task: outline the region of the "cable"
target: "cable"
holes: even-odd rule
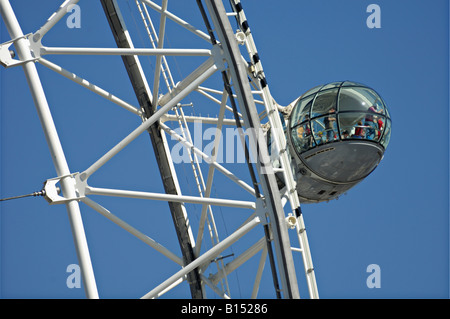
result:
[[[31,194],[22,195],[16,196],[0,199],[0,201],[5,201],[17,199],[29,197],[45,196],[45,190],[41,190],[41,191],[31,193]]]

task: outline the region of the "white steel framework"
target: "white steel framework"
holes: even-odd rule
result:
[[[66,204],[87,298],[99,298],[97,287],[79,207],[80,202],[101,214],[160,253],[180,269],[147,292],[142,298],[157,298],[187,280],[193,298],[206,298],[211,291],[222,298],[229,298],[233,295],[228,282],[228,275],[252,259],[256,259],[251,295],[245,297],[257,298],[265,264],[269,264],[277,298],[300,298],[294,261],[300,252],[310,298],[318,298],[317,286],[306,232],[291,166],[291,161],[280,115],[284,109],[276,103],[271,94],[247,20],[239,0],[232,0],[229,13],[220,0],[192,1],[193,10],[200,10],[205,32],[170,11],[169,1],[162,0],[161,5],[149,0],[132,1],[151,46],[143,48],[135,48],[120,10],[121,0],[100,0],[117,44],[115,48],[59,47],[44,46],[41,42],[46,34],[78,1],[72,0],[65,1],[40,29],[32,34],[24,35],[9,0],[0,0],[0,11],[11,38],[0,46],[0,60],[4,67],[22,66],[25,73],[55,166],[57,177],[45,181],[45,196],[50,204]],[[69,169],[36,67],[36,62],[137,116],[140,121],[133,130],[82,172],[73,172]],[[145,132],[149,133],[164,187],[165,193],[97,187],[89,185],[91,175],[99,174],[104,165]],[[148,201],[150,206],[153,200],[168,201],[182,255],[178,254],[123,220],[95,200],[104,197],[122,197]],[[121,55],[138,102],[126,101],[51,61],[50,57],[55,55]],[[219,160],[226,125],[234,128],[240,139],[248,170],[233,172],[234,166]],[[197,194],[186,195],[179,181],[176,162],[172,159],[173,140],[185,149],[192,174],[190,178]],[[195,38],[202,40],[203,46],[198,48],[168,48],[165,42],[169,23],[175,23]],[[221,235],[214,212],[216,207],[236,209],[246,218],[229,235]],[[166,57],[194,57],[204,61],[187,75],[175,81]],[[201,95],[215,112],[214,116],[185,115],[186,98],[193,94]],[[216,171],[232,182],[241,196],[234,198],[215,198]],[[213,128],[215,133],[209,153],[198,147],[193,124],[200,123]],[[191,223],[188,204],[195,204],[202,208],[198,224]],[[271,126],[271,152],[278,155],[275,163],[269,160],[269,152],[265,138],[265,128]],[[154,73],[145,72],[140,56],[154,57]],[[221,255],[234,244],[245,248],[238,256]],[[285,185],[281,190],[278,186],[274,172],[282,174]],[[19,59],[11,57],[9,49],[13,44]],[[230,19],[238,21],[239,30],[232,30]],[[291,238],[294,233],[300,247],[292,247]],[[219,84],[215,88],[209,85],[214,77]],[[256,238],[246,239],[253,231],[258,231]],[[195,110],[199,107],[192,103],[188,105]],[[243,55],[240,50],[240,45],[247,50]],[[207,248],[206,238],[212,243]]]

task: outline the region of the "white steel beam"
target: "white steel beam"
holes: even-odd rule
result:
[[[217,124],[216,131],[211,160],[214,162],[216,162],[218,154],[218,148],[220,144],[222,137],[222,129],[225,110],[226,102],[228,98],[228,94],[225,92],[223,92],[220,111],[219,112],[219,120]],[[206,215],[208,207],[204,205],[202,208],[201,216],[197,235],[195,251],[198,256],[200,251],[202,241],[204,228],[206,219]],[[208,170],[207,181],[205,192],[205,197],[210,197],[215,167],[212,165],[210,165]]]
[[[81,48],[73,47],[48,47],[42,46],[40,49],[40,55],[47,55],[51,54],[56,55],[119,55],[123,56],[132,55],[153,56],[151,55],[160,56],[212,56],[211,50],[205,49],[181,49],[137,48],[93,48],[79,47]]]
[[[113,214],[108,210],[94,201],[86,197],[81,199],[81,201],[117,225],[130,233],[148,245],[156,250],[176,263],[181,266],[183,266],[183,260],[179,257],[163,246],[148,236],[139,231]]]
[[[218,289],[218,287],[211,282],[207,277],[202,274],[201,275],[202,281],[208,285],[215,293],[223,299],[232,299],[226,293]]]
[[[215,161],[212,161],[211,157],[210,157],[190,143],[185,139],[167,126],[163,123],[160,123],[160,125],[164,130],[166,132],[180,142],[186,147],[192,150],[202,157],[208,164],[212,165],[219,171],[244,189],[251,194],[255,196],[255,192],[253,188],[224,167]]]
[[[197,68],[187,76],[180,82],[171,90],[159,99],[159,104],[164,105],[182,91],[184,90],[212,67],[215,66],[214,59],[211,57],[204,62]]]
[[[262,253],[260,257],[260,261],[258,267],[255,278],[255,280],[251,296],[251,299],[256,299],[258,293],[261,280],[268,252],[267,245],[263,248],[263,249]]]
[[[219,118],[210,117],[194,116],[184,116],[186,122],[195,123],[201,122],[203,124],[210,124],[217,125],[219,122]],[[163,122],[170,121],[178,121],[178,117],[176,115],[170,114],[166,114],[161,117],[161,121]],[[222,121],[223,125],[234,126],[236,126],[236,121],[233,119],[223,119]]]
[[[167,17],[186,29],[190,31],[196,35],[210,43],[210,38],[208,35],[191,25],[174,14],[168,11],[165,12],[165,13]],[[158,5],[151,1],[147,0],[138,0],[147,5],[154,10],[161,13],[162,12],[162,8]]]
[[[136,107],[126,102],[112,94],[82,78],[71,72],[66,70],[59,66],[43,58],[41,58],[37,61],[44,66],[57,73],[78,84],[106,99],[141,117],[143,113]]]
[[[141,298],[146,299],[156,298],[161,295],[161,292],[191,271],[205,263],[207,263],[218,255],[260,223],[259,217],[256,217],[242,227],[241,227],[228,237],[209,250],[169,278]]]
[[[274,240],[275,250],[278,263],[278,269],[284,298],[295,299],[300,298],[293,257],[290,248],[290,241],[285,224],[285,218],[283,208],[280,201],[281,198],[273,170],[268,154],[267,144],[262,134],[258,134],[258,138],[250,144],[250,149],[259,151],[259,154],[254,154],[257,158],[256,168],[259,172],[260,183],[267,209]],[[222,44],[223,56],[227,63],[238,102],[247,128],[256,129],[258,133],[262,132],[261,125],[254,100],[248,80],[247,66],[243,60],[232,28],[223,4],[220,0],[205,1],[219,40]]]
[[[232,261],[225,265],[224,269],[211,276],[209,276],[210,280],[214,285],[225,276],[228,275],[239,267],[260,251],[266,246],[266,240],[264,236],[257,242]]]
[[[279,114],[278,107],[274,101],[270,92],[268,84],[263,86],[260,82],[259,85],[260,87],[271,129],[272,140],[273,140],[272,146],[279,155],[279,160],[282,168],[281,171],[284,176],[284,180],[286,185],[286,195],[290,202],[291,207],[295,214],[297,219],[296,226],[298,239],[302,250],[302,255],[305,271],[310,298],[314,299],[319,297],[318,292],[313,265],[303,218],[300,208],[300,203],[296,189],[296,181],[293,175],[291,164],[291,159],[286,151],[287,147],[287,142]],[[250,29],[248,25],[244,28],[246,40],[245,43],[250,57],[258,57],[256,46]],[[259,58],[253,64],[254,71],[252,76],[257,75],[258,79],[254,80],[260,80],[265,78],[262,64]],[[239,22],[248,21],[243,10],[238,10]],[[240,0],[233,0],[235,6],[240,5]]]
[[[201,83],[211,76],[218,68],[214,65],[203,74],[194,81],[157,111],[149,118],[145,120],[145,121],[126,137],[109,151],[82,173],[81,178],[86,179],[96,171],[118,153],[130,143],[149,128],[152,125],[164,114],[167,112],[178,103],[192,91]]]
[[[212,101],[220,105],[221,103],[221,101],[211,95],[206,92],[206,90],[198,88],[197,91],[198,92]],[[227,105],[225,106],[228,111],[233,112],[233,109],[229,106]],[[242,117],[242,116],[238,111],[238,115],[241,119]]]
[[[146,30],[151,43],[154,48],[157,47],[155,43],[156,31],[153,24],[152,20],[146,6],[144,4],[142,9],[139,0],[135,0],[138,10],[139,11]],[[163,76],[167,87],[169,91],[175,86],[167,61],[165,56],[162,57],[163,69]]]
[[[51,15],[47,21],[33,36],[33,40],[36,41],[40,41],[45,34],[70,10],[72,6],[73,6],[79,2],[79,0],[65,0],[61,5],[58,10]]]
[[[154,73],[153,92],[153,97],[152,102],[154,106],[158,105],[158,100],[159,84],[161,72],[162,64],[162,56],[158,55],[156,59],[155,69]],[[167,0],[163,0],[160,20],[160,24],[158,37],[157,42],[157,48],[162,49],[164,45],[164,40],[166,20],[166,13],[168,2]]]
[[[201,86],[200,86],[198,90],[199,91],[203,91],[211,93],[222,94],[222,91],[214,89]],[[256,100],[255,99],[255,103],[258,104],[264,105],[264,101]],[[261,91],[256,92],[252,91],[253,94],[261,94]],[[233,94],[233,97],[236,98],[237,98],[236,94]]]
[[[232,207],[238,208],[242,208],[254,210],[256,209],[256,204],[253,202],[224,199],[200,197],[193,196],[179,195],[146,192],[123,190],[99,188],[87,186],[85,192],[86,190],[86,195],[97,195],[121,197],[133,198],[142,199],[159,200],[164,201],[186,203],[203,204]]]
[[[76,197],[75,185],[73,179],[70,175],[70,171],[57,132],[41,82],[34,62],[25,62],[22,65],[39,117],[51,155],[58,176],[63,176],[60,181],[61,188],[63,193],[66,198],[72,198]],[[85,291],[88,298],[99,298],[98,293],[86,238],[78,202],[75,200],[71,200],[66,203],[67,209],[79,263]],[[16,39],[15,45],[19,58],[23,61],[28,61],[33,58],[27,41],[24,37],[20,25],[8,0],[0,0],[0,13],[10,34],[11,38]]]
[[[149,135],[158,165],[161,178],[166,193],[176,195],[181,194],[176,172],[173,163],[166,139],[166,136],[159,126],[159,122],[156,122],[147,129]],[[151,102],[152,94],[139,60],[138,56],[127,56],[122,58],[137,99],[141,108],[144,113],[144,118],[150,118],[157,109],[157,105]],[[184,263],[189,263],[195,259],[193,248],[194,242],[191,229],[190,224],[184,204],[180,203],[168,202],[168,204],[182,253]],[[104,11],[115,39],[116,43],[119,48],[133,48],[134,46],[121,13],[117,0],[101,0]],[[186,276],[190,287],[192,298],[196,299],[203,298],[204,295],[199,274],[196,269]],[[166,69],[162,71],[168,87],[174,84],[167,66],[166,56],[162,60]],[[148,34],[154,48],[156,47],[152,38],[152,34],[156,36],[152,21],[145,6],[144,10],[147,16],[151,30],[147,27]],[[171,83],[168,83],[166,71],[169,75]],[[145,16],[143,18],[146,25]]]

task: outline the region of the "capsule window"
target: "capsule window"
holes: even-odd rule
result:
[[[331,90],[323,91],[319,92],[314,100],[311,115],[312,118],[322,115],[336,112],[336,104],[338,89],[329,89]]]
[[[339,112],[352,111],[370,112],[385,115],[385,111],[384,104],[379,96],[372,90],[367,88],[357,87],[346,87],[341,89],[339,96]]]
[[[305,93],[303,94],[302,98],[307,97],[310,95],[314,95],[316,93],[320,90],[322,89],[323,85],[318,85],[320,86],[317,86],[309,90]]]
[[[308,150],[316,146],[315,142],[312,136],[311,130],[309,122],[297,126],[292,129],[291,131],[291,135],[293,139],[294,147],[299,150],[303,152]]]
[[[391,127],[391,122],[388,111],[381,97],[372,89],[354,82],[334,82],[326,85],[317,87],[307,92],[296,104],[291,115],[290,124],[292,141],[297,152],[301,153],[320,145],[341,140],[354,139],[370,140],[381,144],[385,149],[390,141]]]
[[[388,144],[389,144],[391,132],[391,121],[390,119],[386,119],[385,124],[385,128],[380,141],[381,145],[383,145],[384,148],[387,148]]]
[[[337,125],[336,121],[336,117],[333,113],[333,115],[324,116],[322,117],[316,118],[312,120],[312,129],[315,140],[317,145],[319,145],[337,140],[338,138]]]
[[[294,126],[303,122],[309,119],[311,107],[314,96],[313,94],[312,96],[310,96],[300,100],[296,105],[292,114],[291,120],[292,122],[292,126]]]

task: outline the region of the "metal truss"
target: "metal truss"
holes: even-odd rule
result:
[[[270,92],[252,34],[240,1],[232,0],[228,13],[221,0],[192,1],[192,6],[202,14],[204,28],[195,27],[169,10],[168,0],[164,0],[159,4],[149,0],[136,0],[134,6],[150,45],[144,48],[135,48],[120,9],[121,0],[100,0],[117,45],[113,48],[51,47],[41,45],[43,37],[79,0],[66,0],[41,28],[35,33],[24,35],[8,0],[0,0],[1,14],[12,40],[0,45],[0,61],[4,67],[22,66],[30,88],[56,169],[57,177],[49,178],[45,183],[45,197],[50,204],[64,204],[67,208],[87,298],[98,298],[99,296],[80,210],[80,203],[96,211],[166,257],[167,261],[179,265],[179,270],[148,291],[142,298],[158,298],[175,286],[187,281],[193,298],[207,298],[210,291],[222,298],[230,298],[233,294],[229,287],[228,276],[251,259],[260,258],[255,264],[252,293],[245,298],[256,298],[266,263],[269,263],[276,298],[300,298],[294,259],[301,258],[310,298],[319,298],[314,271],[287,143],[282,122],[284,108],[276,103]],[[69,169],[36,66],[36,62],[121,107],[138,118],[135,129],[83,171],[74,173]],[[138,137],[145,132],[149,134],[165,193],[95,187],[90,184],[90,176],[101,173],[101,168]],[[168,202],[181,252],[181,256],[118,217],[96,199],[105,197],[120,197],[148,200],[150,207],[153,200]],[[124,100],[44,57],[54,55],[114,55],[121,56],[137,99],[137,105]],[[235,166],[218,160],[226,125],[235,128],[239,135],[247,169],[233,172]],[[196,189],[197,195],[186,195],[179,180],[177,166],[170,152],[175,144],[184,147],[192,173],[189,177]],[[174,49],[164,46],[168,23],[180,25],[179,38],[185,33],[203,42],[203,47]],[[229,234],[220,234],[217,220],[214,213],[217,207],[239,211],[244,220]],[[175,81],[167,57],[194,57],[204,59],[189,75]],[[192,129],[197,122],[216,129],[210,153],[198,147]],[[236,198],[213,198],[216,172],[231,181],[236,189]],[[202,98],[213,116],[186,115],[184,101],[194,93]],[[194,228],[187,204],[194,204],[201,208],[199,221]],[[154,58],[154,73],[145,72],[140,59],[143,55]],[[224,255],[228,248],[237,246],[245,248],[238,256]],[[19,58],[11,56],[9,49],[13,44]],[[271,137],[270,155],[266,136],[268,127]],[[276,175],[284,181],[281,190]],[[240,29],[233,30],[231,25],[237,22]],[[292,237],[298,240],[298,247],[294,247]],[[195,110],[200,108],[197,104],[188,105]],[[206,239],[210,241],[210,247],[206,247]]]

